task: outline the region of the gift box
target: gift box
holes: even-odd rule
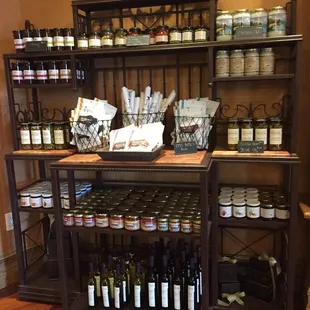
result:
[[[249,261],[249,264],[251,269],[255,269],[259,271],[267,273],[268,271],[270,274],[270,265],[269,260],[260,260],[259,258],[255,257],[251,257]]]
[[[222,293],[233,294],[240,291],[240,283],[238,282],[234,282],[236,283],[220,283],[219,286],[219,291],[221,297]]]
[[[229,261],[224,261],[226,262],[218,262],[218,267],[219,283],[234,283],[238,282],[238,269],[237,265]]]
[[[244,279],[244,280],[241,285],[242,289],[246,294],[246,295],[250,295],[258,299],[262,300],[266,302],[271,302],[273,299],[273,286],[272,284],[268,285],[264,285],[253,281],[249,279]]]

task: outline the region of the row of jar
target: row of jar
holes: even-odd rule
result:
[[[38,122],[34,122],[32,123],[22,123],[20,128],[21,146],[21,150],[59,150],[68,149],[70,142],[70,126],[69,122],[46,122],[42,123]]]
[[[28,30],[30,29],[24,30],[13,30],[14,43],[16,52],[24,52],[27,42],[40,42],[44,41],[47,42],[47,50],[52,51],[73,50],[75,47],[74,28],[56,28],[54,29],[42,29]]]
[[[268,200],[265,200],[261,202],[257,199],[253,199],[235,198],[232,200],[223,198],[219,200],[219,216],[223,218],[232,218],[232,217],[241,219],[242,218],[257,219],[261,218],[265,220],[271,220],[275,219],[282,220],[288,220],[290,216],[289,209],[290,209],[288,205],[284,203],[275,204]]]
[[[160,231],[165,232],[169,231],[173,233],[181,232],[184,233],[201,233],[201,217],[199,216],[191,217],[193,216],[170,216],[172,217],[157,216],[150,214],[146,214],[140,215],[133,212],[124,213],[119,211],[110,212],[110,213],[103,211],[96,213],[92,213],[91,211],[73,210],[70,212],[63,214],[63,221],[65,226],[70,227],[74,227],[72,226],[90,228],[95,227],[102,228],[123,229],[130,231],[136,231],[141,230],[147,232],[153,232],[157,230]]]
[[[287,17],[286,10],[282,6],[278,6],[272,8],[268,13],[266,9],[262,8],[255,9],[254,11],[250,11],[247,9],[240,9],[235,12],[225,11],[219,11],[217,15],[216,22],[216,37],[218,41],[231,40],[236,37],[236,30],[241,27],[247,27],[254,26],[262,28],[262,37],[274,37],[287,35],[286,34]]]
[[[264,119],[236,119],[228,119],[228,150],[237,150],[239,141],[264,141],[264,150],[279,151],[283,149],[283,126],[281,118],[274,117],[276,118]]]
[[[275,71],[275,55],[272,48],[265,48],[261,50],[255,49],[240,50],[242,49],[231,50],[231,54],[228,50],[221,50],[217,52],[216,61],[216,77],[235,77],[242,76],[269,75],[273,75]]]
[[[70,61],[64,60],[62,61],[40,61],[32,63],[33,62],[15,62],[11,64],[11,73],[12,81],[14,85],[28,84],[43,84],[72,83],[72,74]],[[77,81],[81,84],[85,83],[86,76],[86,72],[81,62],[77,62],[77,70],[76,68]]]

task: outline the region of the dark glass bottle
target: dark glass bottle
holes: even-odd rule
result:
[[[23,48],[27,47],[26,46],[27,41],[28,42],[32,42],[33,40],[33,31],[28,29],[27,29],[23,31]]]
[[[66,61],[61,61],[60,66],[60,82],[63,83],[71,83],[72,81],[72,75],[69,61],[68,61],[64,60]]]
[[[26,84],[31,84],[35,83],[35,72],[33,66],[33,64],[29,62],[25,62],[24,65],[23,76],[25,85]]]
[[[172,291],[173,285],[173,270],[171,265],[175,266],[174,265],[173,261],[171,264],[171,254],[170,249],[166,249],[165,254],[167,258],[167,262],[168,264],[167,268],[167,272],[169,280],[169,304],[173,299],[173,289]]]
[[[190,263],[190,276],[188,280],[187,289],[187,309],[190,310],[196,310],[197,308],[197,297],[196,290],[197,284],[196,280],[195,263],[195,259],[193,258],[191,258]]]
[[[54,61],[50,61],[49,64],[49,68],[48,72],[49,78],[49,83],[53,84],[57,84],[59,81],[59,66],[58,62]]]
[[[168,260],[166,255],[164,255],[163,258],[162,272],[161,279],[161,305],[162,309],[168,309],[169,307],[169,288],[170,290],[169,285],[168,264]]]
[[[33,32],[34,41],[40,42],[38,41],[43,41],[43,38],[41,33],[41,29],[35,29]]]
[[[134,285],[134,309],[143,309],[142,300],[142,283],[141,266],[139,262],[136,265],[136,273]]]
[[[53,31],[53,50],[56,51],[60,51],[64,50],[64,40],[63,29],[59,28],[55,28]]]
[[[110,286],[111,298],[114,299],[114,277],[113,260],[112,255],[108,255],[108,278]]]
[[[123,258],[121,261],[121,275],[122,287],[122,291],[123,303],[126,304],[127,304],[128,300],[128,292],[127,285],[128,281],[127,277],[126,270],[125,260]]]
[[[74,34],[74,29],[72,28],[65,28],[64,30],[63,28],[64,36],[64,49],[67,50],[73,50],[75,45]]]
[[[94,275],[96,283],[96,297],[99,298],[101,297],[101,277],[100,275],[99,264],[96,264],[95,273]]]
[[[127,287],[126,285],[127,290],[127,294],[128,300],[130,299],[132,291],[132,286],[131,282],[132,280],[130,274],[130,257],[128,253],[126,253],[125,258],[125,270],[127,282]]]
[[[107,276],[107,268],[105,264],[102,264],[101,273],[101,290],[103,301],[103,308],[106,309],[110,309],[112,305],[111,302],[111,296],[110,285],[109,280]]]
[[[13,30],[14,44],[16,52],[17,53],[23,52],[24,50],[24,45],[22,36],[22,32],[19,30],[15,30],[14,32]]]
[[[197,267],[196,267],[199,278],[199,287],[200,303],[202,299],[203,286],[202,279],[202,273],[201,256],[201,248],[199,245],[197,248]]]
[[[12,63],[12,69],[11,73],[12,79],[14,85],[19,85],[23,83],[23,74],[22,63],[15,62],[17,63]]]
[[[181,271],[182,283],[182,287],[181,289],[183,293],[183,305],[184,303],[187,307],[187,293],[184,292],[187,292],[187,288],[188,274],[186,258],[186,251],[184,250],[182,250],[181,255]]]
[[[42,31],[43,41],[46,41],[47,43],[47,51],[52,51],[54,45],[53,44],[53,37],[51,33],[51,30],[49,29],[43,29]]]
[[[197,305],[201,304],[200,303],[200,284],[199,273],[197,267],[198,260],[197,257],[197,252],[194,252],[193,255],[195,265],[195,269],[196,285],[196,291]]]
[[[120,265],[118,262],[116,265],[116,272],[114,284],[114,305],[115,309],[123,309],[123,293],[122,295],[123,289],[123,285],[120,270]]]
[[[95,308],[96,306],[96,296],[95,298],[96,290],[96,283],[94,275],[94,267],[93,263],[89,263],[89,269],[88,288],[88,304],[89,308]]]
[[[158,301],[157,297],[158,295],[157,290],[158,292],[157,279],[156,272],[154,266],[154,256],[150,256],[149,259],[148,273],[147,280],[147,288],[148,304],[149,308],[157,308],[158,306]]]
[[[173,298],[174,296],[173,305],[173,310],[181,310],[183,301],[183,289],[182,291],[183,283],[182,274],[180,266],[180,262],[181,261],[177,260],[176,265],[176,270],[174,279],[173,292]]]
[[[46,64],[42,61],[36,63],[36,79],[38,84],[46,84],[48,81],[48,72],[46,66]]]

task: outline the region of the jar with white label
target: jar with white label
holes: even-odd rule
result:
[[[42,128],[43,148],[44,147],[45,150],[51,150],[55,149],[54,141],[53,128],[53,123],[43,123]]]
[[[64,30],[63,28],[64,36],[64,49],[67,50],[73,50],[75,45],[74,33],[74,29],[72,28],[65,28]]]
[[[26,192],[21,192],[20,195],[20,207],[31,207],[30,194],[31,193],[24,191]]]
[[[181,226],[180,222],[180,218],[179,218],[176,216],[172,215],[169,219],[169,231],[172,232],[180,232]]]
[[[35,150],[39,150],[43,149],[42,133],[41,132],[42,124],[40,123],[31,123],[30,127],[31,133],[32,148]]]
[[[204,42],[208,40],[209,31],[208,31],[207,27],[203,25],[200,25],[196,27],[194,33],[195,42]]]
[[[53,37],[51,33],[51,30],[47,28],[48,29],[43,29],[42,31],[43,41],[47,42],[47,49],[48,51],[52,51],[54,45],[53,44]]]
[[[68,209],[66,210],[70,209],[70,205],[69,194],[67,191],[63,191],[65,192],[62,192],[61,197],[61,204],[63,209]]]
[[[161,216],[157,218],[157,227],[158,225],[157,229],[160,231],[168,231],[169,229],[168,222],[168,218],[164,216]]]
[[[30,200],[31,208],[41,208],[43,206],[42,201],[42,195],[38,193],[31,193],[30,196]]]
[[[254,132],[253,123],[252,119],[245,119],[242,121],[241,130],[241,141],[253,141],[254,139]]]
[[[220,217],[225,218],[231,218],[232,216],[232,204],[230,199],[221,199],[219,202],[219,213]]]
[[[276,218],[279,220],[288,220],[290,218],[290,214],[289,209],[290,211],[289,205],[288,205],[284,203],[277,203],[275,213]]]
[[[247,217],[250,219],[258,219],[260,216],[260,202],[257,200],[248,200],[247,203]]]
[[[89,41],[88,37],[86,33],[80,33],[80,34],[77,41],[78,45],[78,49],[81,50],[88,50],[89,46]]]
[[[54,30],[53,28],[53,50],[56,51],[60,51],[64,50],[64,36],[63,29],[59,28],[55,28]]]
[[[232,40],[233,28],[233,17],[230,11],[218,11],[216,21],[216,40],[219,41],[223,41]]]
[[[126,29],[120,28],[116,30],[115,33],[114,45],[117,46],[126,46],[128,33]]]
[[[29,123],[22,123],[21,126],[20,130],[21,144],[21,149],[24,150],[31,150],[32,148],[31,141],[30,128]]]
[[[240,9],[238,10],[237,10],[233,17],[233,29],[234,37],[236,37],[236,30],[240,27],[249,27],[251,23],[251,16],[250,12],[246,9]]]
[[[269,130],[269,150],[275,151],[279,151],[282,150],[283,144],[282,146],[283,129],[282,120],[279,118],[272,118],[270,119]]]
[[[53,133],[54,137],[55,147],[56,150],[62,150],[67,148],[65,136],[65,122],[59,122],[54,124],[54,129]]]
[[[245,75],[248,76],[259,75],[259,62],[260,62],[259,58],[259,54],[258,49],[253,48],[255,49],[250,49],[246,50],[245,55]]]
[[[216,77],[229,77],[230,67],[229,51],[225,50],[221,50],[217,52],[216,59]]]
[[[103,31],[103,35],[101,39],[101,47],[113,47],[114,43],[114,33],[112,29],[106,29]]]
[[[262,201],[261,204],[261,217],[265,220],[270,220],[274,219],[275,215],[275,208],[272,202],[270,201]]]
[[[238,145],[240,138],[240,127],[237,119],[229,119],[228,122],[228,149],[234,151],[235,151],[238,149]]]
[[[182,30],[182,42],[185,43],[190,43],[194,41],[194,29],[191,27],[184,27]]]
[[[111,213],[110,222],[110,227],[113,229],[123,229],[124,227],[124,214],[122,212],[118,211],[113,211],[115,212]]]
[[[285,36],[286,34],[287,17],[286,10],[281,6],[276,6],[278,7],[273,7],[270,11],[268,15],[268,37],[272,37]]]
[[[133,213],[127,213],[125,217],[125,229],[129,231],[135,231],[140,230],[140,218],[137,214]]]
[[[34,41],[33,38],[33,31],[28,29],[27,29],[23,31],[23,48],[27,47],[26,46],[27,41],[28,42],[32,42]]]
[[[182,41],[182,32],[181,28],[177,27],[173,27],[169,29],[169,42],[170,44],[174,44],[181,43]]]
[[[192,217],[190,216],[183,216],[181,219],[181,232],[184,233],[191,233],[193,232],[193,228]]]
[[[34,68],[33,64],[30,62],[26,62],[24,63],[23,76],[23,80],[25,84],[34,84],[36,80]]]
[[[23,72],[22,63],[16,62],[17,63],[12,63],[12,69],[11,71],[12,81],[14,85],[19,85],[23,83]]]
[[[263,37],[267,37],[268,20],[268,16],[267,11],[263,8],[258,8],[251,12],[251,26],[262,27],[263,31]]]
[[[49,83],[51,84],[55,84],[59,83],[60,79],[59,68],[59,63],[55,61],[49,61],[49,71],[48,69]]]
[[[268,146],[268,124],[266,119],[256,119],[255,122],[255,141],[263,141],[264,143],[264,150],[266,150]]]
[[[273,75],[275,71],[275,56],[274,52],[272,48],[265,48],[261,50],[260,55],[260,75]]]
[[[239,49],[232,51],[230,57],[230,76],[235,77],[240,76],[244,76],[245,67],[244,54],[243,50]]]
[[[89,39],[89,49],[97,49],[101,47],[101,38],[99,34],[100,33],[94,32],[93,32]]]
[[[232,204],[233,202],[233,216],[236,218],[245,218],[246,216],[246,204],[244,198],[234,198]]]
[[[42,194],[42,200],[43,208],[48,209],[53,208],[53,201],[52,194],[51,192],[47,192],[47,193]]]
[[[14,42],[16,53],[19,53],[24,51],[24,46],[22,36],[22,31],[18,30],[14,30],[13,33],[14,38]]]

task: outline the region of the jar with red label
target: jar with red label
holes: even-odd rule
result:
[[[150,232],[155,231],[157,228],[157,221],[155,216],[154,215],[146,214],[142,216],[141,217],[141,228],[143,231]]]
[[[63,216],[63,220],[64,226],[70,227],[74,226],[74,214],[72,213],[64,213]]]
[[[25,85],[26,84],[33,84],[35,81],[35,72],[33,66],[33,64],[29,62],[25,62],[24,65],[23,76]]]
[[[156,29],[154,28],[150,28],[146,30],[145,29],[144,34],[146,34],[150,36],[150,40],[149,43],[151,45],[155,45],[156,43]]]
[[[141,29],[136,27],[133,27],[129,29],[129,36],[134,36],[141,35],[142,33]]]
[[[96,227],[102,228],[106,228],[109,227],[109,217],[108,213],[101,212],[97,214],[96,215]]]
[[[157,26],[156,31],[156,44],[167,44],[169,41],[169,27],[165,25],[159,25],[161,26]]]
[[[84,227],[89,228],[94,227],[96,226],[95,215],[92,213],[85,213],[84,216]]]
[[[78,227],[83,227],[84,225],[84,215],[81,213],[75,213],[74,216],[74,225]]]
[[[24,45],[22,36],[22,32],[20,30],[16,30],[14,31],[13,32],[13,33],[15,49],[17,53],[25,51],[24,50]]]
[[[125,220],[125,229],[129,231],[135,231],[140,230],[140,218],[137,214],[131,213],[127,214],[126,213]]]
[[[64,50],[64,36],[63,29],[59,28],[55,28],[53,31],[53,50],[56,51],[60,51]]]
[[[46,63],[41,61],[41,62],[36,63],[36,79],[38,84],[46,84],[48,81],[48,74],[47,67]]]
[[[72,75],[69,61],[68,61],[64,60],[66,61],[61,61],[60,66],[60,82],[63,83],[71,83],[72,81]]]
[[[33,32],[31,30],[27,29],[23,31],[23,48],[27,47],[26,46],[27,41],[28,42],[32,42],[33,40]]]
[[[64,30],[63,28],[64,38],[64,49],[67,50],[73,50],[75,45],[74,34],[74,29],[72,28],[65,28]]]
[[[124,227],[124,213],[119,211],[111,213],[110,222],[110,227],[113,229],[123,229]]]
[[[19,85],[23,83],[23,76],[22,63],[18,63],[18,62],[16,63],[12,63],[12,69],[11,73],[12,79],[14,85]]]
[[[59,66],[57,62],[55,61],[50,61],[49,64],[48,77],[49,75],[49,83],[53,84],[57,84],[58,83],[60,78],[59,71]]]

